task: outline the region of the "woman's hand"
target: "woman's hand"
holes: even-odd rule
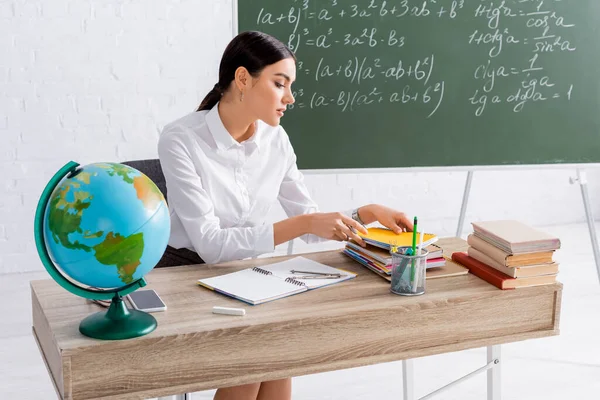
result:
[[[365,244],[362,238],[355,232],[358,231],[367,234],[367,229],[358,222],[339,212],[335,212],[331,213],[318,213],[310,214],[310,218],[309,232],[326,239],[342,241],[352,239],[364,248]]]
[[[404,231],[413,231],[413,224],[409,218],[402,212],[377,204],[371,204],[359,208],[358,212],[361,220],[366,224],[368,224],[376,221],[398,234]]]

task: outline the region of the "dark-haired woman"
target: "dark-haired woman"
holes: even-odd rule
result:
[[[321,213],[311,198],[296,165],[296,157],[286,132],[279,124],[287,106],[294,103],[291,87],[296,78],[295,56],[284,44],[271,36],[260,32],[244,32],[235,37],[225,49],[219,68],[219,80],[196,111],[166,125],[159,140],[158,151],[166,181],[172,226],[169,247],[187,250],[210,264],[251,257],[274,251],[275,246],[299,237],[309,244],[325,240],[354,240],[364,246],[356,231],[366,232],[364,225],[377,221],[395,231],[412,230],[412,224],[403,213],[377,204],[371,204],[346,212]],[[291,399],[291,379],[272,381],[219,389],[214,397],[218,400],[231,399]],[[275,202],[280,203],[289,218],[268,225],[264,220]]]

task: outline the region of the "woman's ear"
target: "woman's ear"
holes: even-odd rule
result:
[[[251,78],[252,78],[248,71],[245,67],[238,67],[235,72],[235,83],[238,90],[238,91],[242,92],[249,88],[251,84]]]

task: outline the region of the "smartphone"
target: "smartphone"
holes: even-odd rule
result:
[[[138,310],[148,312],[152,312],[163,311],[167,309],[166,305],[154,290],[138,290],[131,293],[127,296],[132,307]]]

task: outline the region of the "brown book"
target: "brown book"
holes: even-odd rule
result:
[[[558,263],[549,263],[519,267],[507,267],[495,261],[479,250],[473,247],[469,247],[467,253],[471,257],[503,273],[515,278],[553,274],[558,273]]]
[[[556,237],[531,227],[518,221],[512,220],[500,220],[496,221],[489,221],[473,222],[474,235],[488,242],[510,254],[516,254],[556,250],[560,248],[560,240]]]
[[[554,251],[547,251],[530,253],[514,254],[508,253],[486,241],[472,234],[467,237],[467,243],[471,246],[483,253],[498,263],[507,267],[511,267],[552,263]]]
[[[452,260],[465,266],[473,274],[483,280],[503,290],[524,287],[550,284],[556,282],[556,274],[552,275],[547,275],[519,278],[514,278],[503,273],[471,257],[467,254],[463,252],[456,252],[452,254]]]

